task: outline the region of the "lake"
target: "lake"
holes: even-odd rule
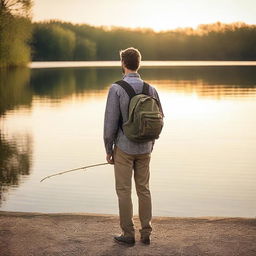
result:
[[[83,166],[105,162],[105,151],[103,141],[103,129],[104,111],[108,89],[112,82],[120,80],[122,76],[119,62],[97,63],[88,64],[79,62],[31,63],[30,67],[0,71],[0,210],[30,212],[76,212],[118,214],[117,199],[115,192],[113,167],[108,165],[70,173],[50,178],[40,183],[41,178],[57,172]],[[144,62],[140,72],[143,79],[158,89],[165,114],[165,124],[160,139],[156,141],[151,162],[151,187],[154,216],[225,216],[256,217],[256,62],[230,62],[176,62],[162,63]],[[138,213],[135,189],[133,195],[135,213]]]

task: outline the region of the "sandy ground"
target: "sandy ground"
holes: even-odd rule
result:
[[[167,255],[192,256],[201,255],[206,256],[210,255],[219,256],[256,256],[256,218],[215,218],[211,217],[193,218],[178,218],[174,217],[154,218],[152,222],[154,231],[152,235],[152,240],[151,245],[147,246],[140,243],[138,231],[136,237],[137,240],[134,246],[125,246],[117,244],[113,240],[113,236],[120,233],[118,217],[110,215],[66,214],[17,213],[9,212],[0,212],[0,256],[52,256],[109,255],[113,256],[118,255],[122,256],[127,255],[150,255],[155,256],[159,255],[163,256]],[[136,229],[139,230],[139,223],[138,218],[135,218]]]

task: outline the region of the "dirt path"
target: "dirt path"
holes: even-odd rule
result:
[[[214,256],[256,256],[256,218],[188,218],[176,218],[172,217],[166,218],[154,218],[152,223],[154,231],[152,235],[152,243],[148,246],[143,245],[138,241],[139,235],[136,236],[137,240],[135,246],[129,247],[120,245],[113,242],[113,236],[119,233],[119,224],[117,216],[99,215],[75,214],[49,214],[0,212],[0,256],[73,256],[102,255],[111,256],[140,255],[165,256],[169,255],[190,256]],[[138,218],[135,218],[136,229],[139,228]]]

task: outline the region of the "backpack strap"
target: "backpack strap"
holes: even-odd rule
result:
[[[117,84],[121,86],[126,92],[129,97],[129,100],[131,100],[136,94],[133,88],[130,84],[123,80],[118,80],[120,81],[116,81],[115,84]],[[123,123],[123,119],[122,114],[120,114],[119,121],[119,126],[121,129],[123,133],[123,129],[122,127]],[[129,110],[129,105],[128,108]]]
[[[128,95],[131,101],[131,98],[135,96],[136,94],[133,88],[130,84],[123,80],[121,80],[114,83],[117,84],[121,86],[126,92]]]
[[[148,84],[145,82],[143,82],[143,87],[142,94],[148,95],[149,97],[149,84]]]
[[[117,84],[121,86],[126,92],[128,94],[130,101],[136,94],[136,93],[132,86],[130,84],[123,80],[118,80],[120,81],[116,81],[115,84]],[[149,95],[149,84],[148,84],[144,82],[143,83],[143,87],[142,94]],[[122,115],[121,113],[119,120],[119,126],[123,132],[122,124],[123,126],[123,120]],[[129,105],[128,108],[129,110]]]
[[[128,95],[131,101],[131,98],[135,96],[136,94],[133,88],[130,84],[123,80],[118,80],[120,81],[116,81],[115,84],[117,84],[121,86],[126,92]],[[145,82],[143,82],[143,87],[142,94],[149,95],[149,84]]]

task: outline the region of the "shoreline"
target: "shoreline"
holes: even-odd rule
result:
[[[98,217],[114,217],[118,218],[117,214],[98,213],[78,212],[34,212],[10,211],[0,210],[0,217],[3,216],[16,216],[18,217],[24,215],[24,216],[28,215],[31,216],[79,216]],[[197,219],[218,220],[226,219],[225,220],[229,219],[238,220],[256,220],[256,216],[254,217],[224,216],[152,216],[153,221],[154,220],[161,219]],[[135,213],[134,218],[138,218],[138,214],[137,216]]]
[[[147,255],[158,256],[173,255],[192,256],[197,255],[218,256],[241,255],[252,256],[256,255],[256,218],[230,217],[153,217],[152,222],[153,227],[152,242],[148,247],[139,242],[139,232],[140,224],[137,215],[134,219],[136,231],[136,242],[135,246],[129,247],[117,244],[113,240],[114,235],[120,234],[118,215],[104,214],[74,213],[38,213],[0,211],[0,246],[1,256],[21,256],[30,255],[41,256],[46,255],[53,256],[57,255],[66,256],[75,255],[79,256],[92,255]]]
[[[168,60],[153,60],[151,61],[141,61],[141,68],[156,67],[213,67],[220,67],[227,66],[225,67],[233,66],[231,67],[238,66],[256,66],[256,60],[246,61],[241,61],[219,60]],[[105,61],[32,61],[27,64],[27,67],[32,69],[45,68],[61,68],[80,67],[107,68],[111,67],[112,68],[116,67],[120,67],[120,61],[109,61],[103,60]]]

